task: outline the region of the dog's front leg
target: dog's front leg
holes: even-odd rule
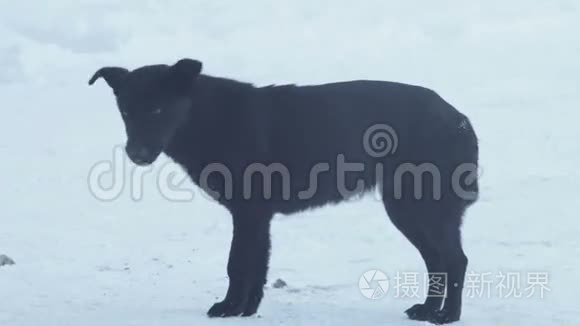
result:
[[[212,317],[249,316],[255,314],[263,296],[263,287],[266,282],[270,248],[270,222],[273,215],[253,210],[247,210],[233,214],[233,236],[227,270],[229,278],[229,287],[225,299],[221,302],[214,304],[208,312],[208,316]]]

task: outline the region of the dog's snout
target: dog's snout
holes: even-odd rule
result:
[[[126,152],[130,159],[135,163],[139,165],[144,165],[152,163],[154,156],[152,151],[145,147],[139,146],[140,147],[134,146],[127,146],[126,148]]]
[[[150,153],[150,151],[146,148],[143,147],[139,148],[127,148],[127,153],[129,156],[136,157],[144,157],[149,155]]]

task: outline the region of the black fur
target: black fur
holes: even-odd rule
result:
[[[461,246],[460,227],[464,210],[476,200],[477,182],[475,175],[465,182],[471,197],[457,195],[451,181],[458,166],[468,163],[476,167],[478,158],[477,139],[468,119],[431,90],[416,86],[380,81],[352,81],[313,86],[279,86],[257,87],[250,84],[201,74],[201,62],[185,58],[172,66],[162,65],[145,66],[130,72],[122,68],[102,68],[91,78],[90,85],[102,76],[113,89],[126,126],[128,155],[137,164],[151,164],[162,151],[183,167],[194,181],[232,213],[234,230],[228,265],[229,288],[223,301],[215,304],[208,312],[210,317],[247,316],[255,314],[262,299],[267,272],[270,248],[269,222],[275,213],[287,214],[340,201],[380,186],[387,213],[393,223],[421,253],[429,273],[447,273],[447,299],[429,294],[424,304],[415,305],[405,312],[411,318],[440,324],[458,320],[461,313],[461,296],[467,260]],[[416,197],[414,179],[402,178],[402,193],[397,194],[395,188],[397,168],[408,163],[432,163],[441,173],[440,198],[423,192],[421,198]],[[396,149],[384,156],[371,155],[363,144],[365,132],[378,123],[388,125],[397,133]],[[259,175],[245,179],[248,167],[255,163],[274,164],[280,169],[272,175],[270,196],[265,195],[268,189]],[[360,163],[364,171],[343,173],[344,164]],[[231,177],[207,168],[217,164],[230,170]],[[422,179],[422,189],[432,189],[435,178]],[[312,173],[313,167],[321,162],[329,165],[319,173]],[[318,183],[315,191],[307,192],[314,179]],[[430,294],[443,290],[432,284]],[[288,171],[289,179],[282,177]],[[383,173],[376,173],[378,166]]]

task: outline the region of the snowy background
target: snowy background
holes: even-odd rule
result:
[[[359,292],[358,281],[363,272],[377,268],[393,278],[397,273],[424,272],[423,264],[416,250],[390,224],[379,201],[370,198],[288,217],[279,215],[274,222],[270,282],[282,277],[289,287],[267,290],[258,318],[211,320],[205,317],[206,310],[226,293],[226,267],[231,228],[227,211],[198,194],[190,203],[167,201],[157,190],[154,172],[145,176],[141,198],[135,201],[130,185],[133,165],[115,158],[115,146],[125,142],[124,130],[109,89],[103,82],[91,88],[85,84],[94,71],[105,64],[133,68],[150,63],[172,63],[185,56],[203,60],[206,73],[251,81],[257,84],[291,83],[308,84],[351,79],[378,79],[420,84],[434,89],[471,118],[481,141],[482,200],[468,211],[464,227],[464,243],[473,276],[491,275],[489,293],[472,294],[465,297],[462,325],[579,325],[580,319],[578,300],[580,264],[579,173],[580,3],[574,0],[452,1],[278,1],[94,0],[16,1],[0,0],[0,146],[1,168],[0,253],[15,259],[16,265],[0,267],[0,325],[346,325],[416,325],[401,313],[412,304],[423,300],[395,293],[394,287],[381,300],[368,300]],[[116,201],[99,201],[89,190],[88,177],[96,163],[113,160],[125,170],[111,177],[126,186]],[[527,298],[525,289],[531,273],[547,273],[549,292]],[[500,275],[521,275],[520,283],[507,284]]]

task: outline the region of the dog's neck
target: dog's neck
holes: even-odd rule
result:
[[[181,165],[188,166],[206,158],[208,149],[204,145],[211,139],[214,144],[216,139],[225,138],[231,128],[250,106],[255,97],[256,89],[252,84],[240,82],[235,80],[205,75],[200,75],[193,87],[190,96],[192,104],[187,120],[175,134],[164,152],[175,161]]]

